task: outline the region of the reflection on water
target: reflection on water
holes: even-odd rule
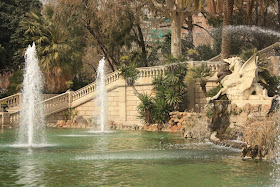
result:
[[[129,131],[106,134],[92,134],[79,130],[68,130],[48,129],[48,139],[51,144],[56,144],[56,146],[34,149],[20,149],[7,146],[0,146],[0,186],[12,186],[16,185],[23,186],[193,186],[205,186],[209,187],[224,186],[271,186],[275,180],[270,175],[273,171],[275,164],[268,162],[242,161],[237,151],[232,149],[218,147],[206,142],[201,143],[196,141],[185,140],[175,134],[171,134],[160,132]],[[7,131],[0,133],[0,145],[7,145],[14,141],[14,131]]]
[[[16,170],[16,174],[15,172],[14,177],[18,180],[14,182],[16,183],[15,184],[27,186],[40,186],[38,185],[42,184],[42,178],[44,175],[44,166],[42,160],[38,160],[37,158],[33,156],[33,151],[32,149],[28,149],[27,152],[22,152],[18,155],[17,156],[16,160],[18,161],[18,166],[19,166]]]

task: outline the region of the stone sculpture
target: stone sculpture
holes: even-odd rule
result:
[[[262,87],[258,82],[258,71],[257,62],[258,58],[255,54],[248,60],[242,65],[242,60],[238,57],[228,58],[223,60],[229,64],[229,69],[232,73],[224,77],[221,81],[223,87],[215,96],[211,98],[207,98],[207,100],[213,100],[217,99],[221,95],[226,94],[229,100],[233,103],[238,104],[241,100],[245,104],[247,103],[243,100],[273,100],[267,94],[267,90]],[[253,103],[256,104],[258,103]]]

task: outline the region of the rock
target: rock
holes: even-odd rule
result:
[[[193,137],[192,133],[190,132],[192,131],[186,131],[184,134],[184,138],[188,139],[192,139]]]
[[[139,130],[139,126],[135,124],[134,124],[132,128],[134,130]]]
[[[72,120],[67,120],[66,125],[67,126],[72,126]]]
[[[63,120],[58,120],[57,123],[57,127],[62,127],[66,125],[66,122]]]
[[[85,117],[80,116],[76,116],[73,121],[78,124],[83,124],[87,125],[90,123],[86,120],[88,119],[83,118]]]
[[[220,139],[216,137],[217,133],[215,130],[211,135],[210,137],[210,141],[211,140],[215,142],[221,141],[220,140]]]

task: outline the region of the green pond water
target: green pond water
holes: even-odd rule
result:
[[[90,133],[84,130],[56,129],[47,129],[47,136],[50,147],[31,149],[10,147],[16,140],[16,134],[15,130],[6,130],[0,132],[0,186],[191,186],[207,187],[230,186],[276,186],[276,180],[273,176],[276,166],[271,162],[258,162],[250,160],[242,161],[239,151],[232,149],[220,147],[214,145],[206,142],[200,143],[196,141],[186,140],[182,139],[179,135],[163,132],[127,131],[115,131],[106,134]]]

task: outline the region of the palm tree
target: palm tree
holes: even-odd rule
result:
[[[230,39],[230,35],[227,29],[228,29],[228,26],[230,26],[232,21],[233,8],[234,4],[234,0],[224,0],[224,14],[223,23],[222,40],[222,44],[221,49],[222,59],[224,59],[229,58],[230,54],[230,44],[231,40]]]
[[[48,92],[56,93],[64,91],[67,89],[65,82],[71,80],[79,68],[79,60],[81,63],[81,54],[82,47],[76,47],[77,43],[76,38],[69,33],[66,28],[62,27],[58,22],[56,22],[52,7],[47,6],[44,11],[43,15],[39,12],[29,12],[26,19],[21,22],[21,26],[25,29],[25,34],[28,42],[34,41],[38,45],[37,50],[40,61],[40,65],[43,70],[45,77],[46,84],[45,91]]]

